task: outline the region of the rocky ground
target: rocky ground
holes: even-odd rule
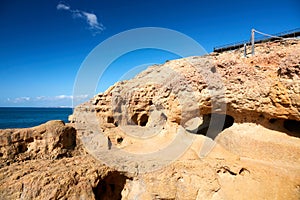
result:
[[[71,123],[66,125],[60,121],[51,121],[39,126],[26,129],[12,129],[0,130],[0,199],[225,199],[300,199],[300,41],[286,40],[265,43],[256,45],[256,55],[244,58],[242,48],[231,52],[215,53],[200,57],[192,57],[169,61],[162,65],[151,66],[133,79],[117,83],[105,92],[97,95],[89,101],[77,107],[70,119]]]

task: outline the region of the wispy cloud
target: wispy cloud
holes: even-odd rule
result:
[[[31,100],[31,98],[29,97],[20,97],[12,99],[8,98],[7,101],[14,103],[18,103],[27,102]]]
[[[62,3],[59,3],[57,6],[57,10],[70,10],[70,6],[67,5]]]
[[[74,100],[83,102],[88,100],[90,98],[89,95],[82,95],[74,97],[73,95],[58,95],[56,96],[47,96],[29,97],[6,98],[6,103],[10,103],[9,104],[18,106],[19,105],[32,105],[37,106],[41,105],[52,106],[72,106],[72,101]]]
[[[70,9],[72,8],[68,5],[63,3],[59,3],[56,8],[58,9],[56,10],[64,10],[69,12],[72,14],[73,18],[80,18],[85,20],[88,25],[89,29],[92,31],[94,35],[97,34],[101,33],[105,28],[103,24],[100,22],[98,20],[97,16],[93,13],[91,13],[84,11],[76,9]]]
[[[56,100],[67,99],[71,99],[72,101],[73,97],[72,95],[58,95],[60,96],[55,96],[54,99]]]

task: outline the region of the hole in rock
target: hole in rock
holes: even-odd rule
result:
[[[138,125],[138,119],[137,121],[138,115],[136,112],[131,118],[132,122],[136,125]]]
[[[149,116],[146,114],[142,114],[139,118],[138,113],[135,113],[131,118],[131,119],[133,123],[133,124],[141,126],[146,126],[148,122]]]
[[[26,142],[30,143],[34,141],[34,138],[30,137],[32,138],[29,138],[25,140]]]
[[[114,122],[114,124],[117,128],[118,126],[118,122]]]
[[[273,124],[274,123],[278,120],[274,118],[270,118],[272,119],[269,119],[269,123]]]
[[[27,151],[27,145],[24,143],[20,143],[17,148],[18,149],[18,153],[23,153]]]
[[[203,122],[199,127],[197,133],[198,134],[206,135],[208,131],[209,128],[211,132],[213,132],[217,131],[217,133],[218,133],[223,130],[232,126],[234,122],[234,118],[232,116],[224,114],[213,114],[214,117],[213,118],[214,121],[211,123],[212,114],[208,114],[203,116]],[[221,123],[223,124],[220,124]],[[218,129],[220,130],[217,130]]]
[[[0,157],[3,157],[3,153],[0,152]]]
[[[211,69],[210,69],[212,73],[216,73],[216,68],[215,67],[211,67]]]
[[[107,119],[107,123],[114,123],[114,118],[112,116],[108,116]]]
[[[140,118],[140,126],[146,126],[148,122],[148,118],[149,118],[147,114],[143,114]]]
[[[300,135],[300,121],[292,120],[285,120],[284,123],[284,128],[288,130],[289,131],[296,133],[297,133],[298,138]]]
[[[121,193],[123,189],[126,182],[127,177],[123,175],[118,172],[110,172],[104,179],[100,180],[96,187],[92,189],[96,200],[118,200],[122,199],[122,197]]]
[[[123,142],[123,138],[122,137],[118,137],[120,138],[117,138],[117,143],[120,144]]]

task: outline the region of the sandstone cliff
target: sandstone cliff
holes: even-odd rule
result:
[[[226,199],[300,199],[300,41],[276,41],[256,45],[256,55],[244,58],[242,50],[169,61],[162,65],[151,66],[133,79],[117,83],[105,92],[97,95],[89,101],[77,107],[70,119],[72,123],[67,125],[57,121],[28,129],[13,129],[0,131],[0,195],[1,199]]]

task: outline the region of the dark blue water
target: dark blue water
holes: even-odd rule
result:
[[[16,108],[8,107],[0,107],[0,129],[11,128],[25,128],[39,125],[46,122],[50,120],[63,120],[64,122],[68,122],[68,116],[73,113],[72,112],[72,108],[36,108],[20,107]]]

